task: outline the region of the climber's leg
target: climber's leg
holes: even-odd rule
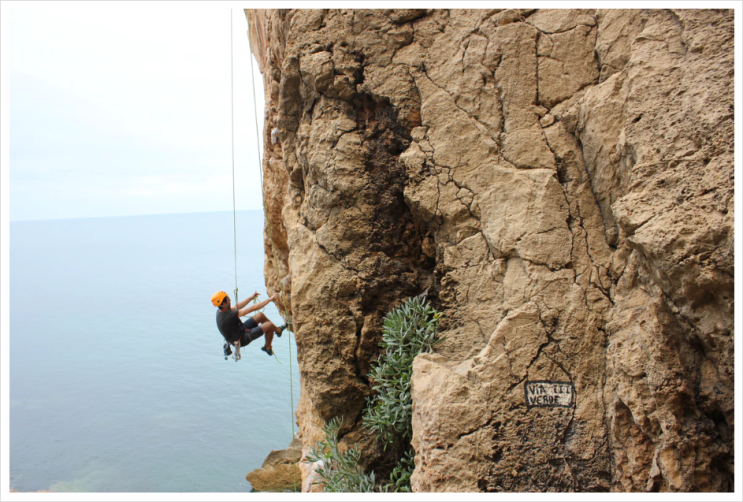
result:
[[[260,327],[263,331],[265,338],[265,347],[269,352],[272,348],[272,341],[274,337],[274,333],[278,330],[277,329],[274,324],[269,321],[269,322],[262,323]]]
[[[253,318],[256,322],[262,325],[268,323],[272,325],[274,330],[274,334],[279,337],[281,337],[283,331],[286,327],[286,325],[277,328],[264,314],[259,312]]]

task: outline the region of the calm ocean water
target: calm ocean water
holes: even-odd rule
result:
[[[14,222],[10,224],[10,486],[18,491],[209,492],[238,492],[252,489],[244,476],[260,465],[270,450],[286,448],[291,440],[293,412],[290,402],[289,345],[286,335],[273,343],[281,364],[261,351],[262,339],[245,348],[241,362],[225,361],[210,295],[221,288],[232,296],[234,285],[232,212],[88,219]],[[262,211],[239,211],[238,216],[238,280],[241,299],[257,291],[266,299],[263,275]],[[295,407],[299,388],[295,346],[292,342]],[[282,321],[272,303],[265,311],[270,319]]]

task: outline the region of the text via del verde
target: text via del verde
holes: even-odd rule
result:
[[[540,407],[573,407],[575,403],[575,388],[571,382],[535,381],[526,381],[524,389],[527,408]]]

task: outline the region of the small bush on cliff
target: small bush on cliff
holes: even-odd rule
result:
[[[369,376],[373,383],[372,388],[377,394],[369,398],[363,420],[364,426],[377,433],[385,451],[389,445],[405,452],[392,472],[389,483],[383,486],[383,491],[410,491],[410,477],[414,469],[414,452],[410,446],[412,435],[412,405],[411,386],[412,366],[414,358],[421,353],[430,351],[438,342],[438,324],[441,313],[436,311],[423,297],[415,297],[408,300],[401,306],[388,313],[384,321],[383,334],[381,346],[384,352],[372,365]]]
[[[335,417],[322,429],[325,434],[325,440],[317,442],[311,449],[307,457],[306,463],[318,463],[315,472],[317,477],[313,484],[324,485],[324,492],[373,492],[375,484],[375,475],[373,471],[366,475],[358,464],[360,453],[356,445],[341,454],[338,448],[338,433],[342,424],[342,419]]]
[[[385,450],[389,445],[404,453],[390,475],[389,482],[382,484],[376,488],[382,492],[410,492],[410,476],[414,469],[414,452],[410,445],[412,434],[412,413],[411,380],[413,359],[421,353],[430,351],[440,341],[437,337],[440,314],[422,297],[413,297],[385,316],[381,348],[385,351],[372,365],[369,376],[373,382],[374,396],[369,398],[362,424],[368,429],[377,433]],[[323,428],[325,440],[316,443],[308,455],[306,463],[317,463],[315,484],[324,485],[324,492],[373,492],[375,487],[375,473],[365,474],[358,464],[360,453],[356,445],[342,454],[338,449],[338,435],[342,422],[337,416]]]
[[[442,316],[424,298],[415,297],[408,300],[401,306],[389,312],[385,318],[381,346],[384,352],[372,365],[368,376],[373,382],[372,388],[377,394],[369,398],[363,419],[363,423],[366,428],[377,433],[385,449],[391,445],[398,445],[403,441],[409,443],[412,436],[412,413],[411,380],[413,359],[421,353],[430,351],[439,341],[437,337],[439,317]]]
[[[414,461],[414,451],[411,447],[403,456],[397,465],[393,470],[390,476],[390,483],[385,485],[383,491],[406,492],[411,492],[410,479],[415,466]]]

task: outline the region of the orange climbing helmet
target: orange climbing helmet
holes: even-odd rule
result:
[[[211,300],[214,305],[214,306],[219,307],[227,296],[228,296],[226,292],[222,291],[218,291],[212,295]]]

